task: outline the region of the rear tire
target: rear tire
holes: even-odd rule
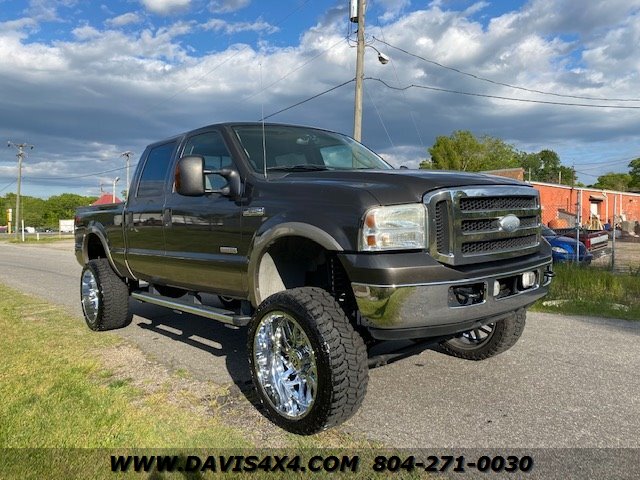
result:
[[[506,318],[463,333],[453,338],[440,343],[442,350],[448,354],[460,358],[477,361],[486,359],[502,353],[512,347],[520,337],[525,327],[526,315],[526,310],[522,309],[515,312]]]
[[[96,331],[102,331],[127,327],[132,321],[132,315],[129,310],[129,289],[126,283],[112,269],[107,259],[95,259],[88,262],[82,270],[80,290],[82,307],[86,323],[89,328]]]
[[[328,292],[316,287],[305,287],[279,292],[269,297],[258,307],[249,329],[248,348],[252,378],[259,397],[269,419],[282,428],[293,433],[307,435],[335,426],[347,420],[357,411],[363,400],[368,382],[367,353],[363,340],[355,331],[337,302]]]

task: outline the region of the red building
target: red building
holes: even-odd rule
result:
[[[112,194],[102,194],[93,204],[92,202],[92,206],[116,203],[122,203],[122,200],[116,196],[114,202],[114,198]]]
[[[602,224],[609,223],[615,218],[617,223],[640,221],[640,193],[621,192],[582,187],[576,187],[538,182],[530,182],[540,193],[542,212],[542,219],[545,224],[557,219],[561,221],[565,220],[568,226],[574,226],[576,211],[580,211],[581,224],[586,226],[598,219]]]
[[[597,189],[585,187],[572,187],[564,185],[531,181],[530,183],[539,191],[542,209],[542,222],[548,226],[550,222],[559,221],[561,225],[566,222],[565,226],[574,227],[576,220],[576,212],[580,209],[580,221],[582,225],[592,229],[600,228],[598,221],[602,224],[611,223],[615,217],[617,223],[628,231],[632,231],[635,221],[640,221],[640,193],[623,192]],[[489,174],[512,178],[522,181],[524,180],[524,168],[515,168],[482,172]]]

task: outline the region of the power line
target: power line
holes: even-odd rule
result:
[[[349,80],[337,85],[317,94],[307,98],[301,101],[287,107],[270,114],[259,119],[259,121],[262,121],[277,115],[291,109],[301,105],[308,102],[312,100],[351,83],[355,81],[355,78]]]
[[[640,110],[640,106],[607,105],[595,104],[588,104],[539,100],[510,97],[455,90],[423,85],[412,84],[401,87],[392,86],[380,78],[368,77],[364,80],[372,80],[381,83],[391,89],[399,91],[404,91],[412,88],[416,88],[434,91],[477,97],[488,98],[526,103],[581,107],[590,108],[628,109],[633,110]]]
[[[1,193],[10,187],[18,181],[16,180],[14,180],[12,181],[6,185],[1,189],[0,188],[0,193]]]
[[[389,47],[402,52],[408,55],[419,59],[436,66],[482,81],[497,85],[529,92],[534,93],[559,97],[598,101],[636,102],[640,102],[640,99],[634,98],[617,98],[595,97],[576,95],[562,94],[523,87],[497,81],[458,69],[457,68],[448,66],[413,53],[389,43],[383,40],[373,37],[377,41],[386,45]]]
[[[596,169],[602,170],[608,167],[622,166],[624,163],[621,161],[612,161],[605,164],[598,165],[600,164],[583,164],[579,167],[583,170],[598,170]]]
[[[270,84],[262,88],[258,91],[242,99],[241,102],[245,102],[252,98],[269,89],[292,74],[301,69],[318,58],[322,56],[329,51],[345,40],[346,39],[342,38],[340,40],[315,56],[296,67],[295,67],[284,75]]]
[[[249,48],[249,45],[245,45],[244,47],[238,50],[232,55],[220,62],[190,83],[170,96],[164,99],[163,102],[170,100],[194,86],[210,74]],[[71,179],[86,178],[107,173],[123,170],[128,167],[116,168],[94,173],[71,176],[56,176],[42,177],[25,175],[28,179],[44,181],[51,180]],[[278,27],[312,0],[305,0],[289,13],[273,25]],[[332,48],[336,46],[338,42],[287,74],[283,77],[267,87],[267,89],[325,53]],[[152,111],[161,104],[155,104],[148,109],[147,112]],[[0,190],[1,192],[10,187],[15,181]],[[329,92],[322,92],[319,96]],[[284,111],[295,106],[295,105],[283,110]],[[307,99],[301,103],[311,100]],[[274,115],[282,112],[277,112],[272,115]],[[138,164],[130,166],[134,167]]]
[[[411,104],[408,100],[406,93],[407,92],[403,92],[403,96],[404,100],[407,105],[407,110],[417,135],[420,143],[423,149],[425,148],[421,133],[420,132],[412,109]],[[392,61],[391,64],[394,74],[396,81],[400,84],[400,79],[394,61]],[[380,22],[380,17],[378,17],[378,26],[380,29],[381,34],[384,41],[384,31]]]
[[[128,167],[124,166],[126,167],[121,167],[87,174],[71,176],[53,176],[43,177],[24,175],[28,178],[32,180],[53,180],[68,179],[85,178],[112,172],[124,170]],[[130,166],[134,168],[137,164],[133,165]]]

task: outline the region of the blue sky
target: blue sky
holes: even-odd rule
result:
[[[353,79],[355,66],[354,29],[348,20],[348,1],[286,0],[117,0],[106,2],[78,0],[0,0],[0,138],[35,144],[24,164],[23,193],[44,197],[63,192],[98,195],[102,182],[106,190],[115,176],[125,177],[120,152],[132,150],[136,161],[147,143],[213,122],[259,120],[262,109],[269,115]],[[608,171],[626,171],[628,162],[640,154],[640,0],[533,0],[529,1],[405,0],[369,0],[367,10],[367,43],[391,57],[390,64],[380,65],[372,48],[367,49],[364,112],[363,142],[397,165],[417,166],[438,135],[448,135],[459,129],[499,137],[525,151],[556,150],[565,165],[574,165],[582,182],[593,183],[597,176]],[[352,134],[353,82],[315,99],[271,117],[270,121],[308,124]],[[16,162],[14,149],[5,149],[0,158],[0,194],[15,190]],[[381,80],[391,87],[418,85],[403,92],[389,88]]]

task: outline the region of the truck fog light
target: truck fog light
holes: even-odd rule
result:
[[[500,294],[501,288],[500,282],[497,280],[495,280],[493,284],[493,296],[496,297]]]
[[[525,290],[534,286],[536,282],[536,273],[534,272],[526,272],[522,274],[522,286]]]

